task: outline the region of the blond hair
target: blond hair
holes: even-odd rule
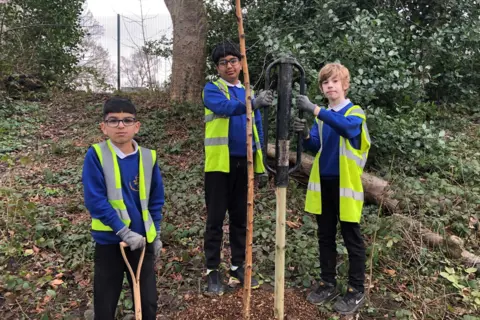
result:
[[[346,67],[339,63],[328,63],[319,71],[318,80],[318,84],[321,91],[322,87],[322,83],[326,80],[333,76],[338,77],[342,83],[343,86],[346,87],[345,94],[346,94],[350,85],[350,75],[349,71]]]

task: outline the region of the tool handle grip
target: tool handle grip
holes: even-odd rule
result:
[[[268,155],[267,156],[268,140],[269,117],[268,112],[269,108],[265,106],[263,117],[263,133],[264,137],[263,146],[263,160],[266,170],[276,175],[276,170],[268,165],[267,161]],[[265,75],[265,90],[269,90],[271,85],[270,81],[271,71],[273,67],[280,64],[281,60],[282,59],[278,59],[274,61],[267,67]]]
[[[130,246],[126,242],[122,241],[119,245],[120,245],[120,250],[126,265],[128,269],[132,279],[133,284],[133,288],[135,307],[135,320],[141,320],[142,318],[141,298],[140,291],[140,275],[145,254],[146,245],[142,248],[142,252],[138,263],[136,275],[134,272],[129,262],[124,249]],[[145,237],[144,240],[145,242]]]
[[[303,150],[303,146],[302,144],[303,140],[303,136],[301,132],[300,131],[297,135],[296,165],[292,168],[289,169],[289,174],[290,174],[296,171],[300,168],[301,164],[301,159]],[[306,83],[305,71],[303,67],[297,62],[295,60],[294,66],[297,68],[300,73],[300,94],[305,96],[306,92]],[[302,110],[299,110],[298,115],[301,120],[304,116]]]

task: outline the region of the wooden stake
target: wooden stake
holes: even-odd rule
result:
[[[275,275],[274,308],[274,314],[276,319],[280,320],[284,320],[284,282],[285,260],[285,244],[286,222],[286,201],[287,187],[278,187],[276,190],[276,235],[275,258]]]
[[[245,36],[243,26],[243,20],[240,0],[236,0],[236,10],[240,47],[242,58],[242,64],[244,79],[244,84],[246,92],[246,104],[247,132],[246,136],[247,144],[248,187],[247,204],[247,218],[245,267],[243,303],[244,307],[244,319],[250,319],[251,278],[252,268],[252,256],[253,234],[253,210],[254,188],[254,171],[253,166],[252,135],[252,117],[251,94],[250,88],[248,66],[246,54]]]

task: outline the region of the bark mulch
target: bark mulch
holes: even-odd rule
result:
[[[177,312],[173,318],[177,320],[230,320],[243,319],[243,289],[239,288],[233,292],[225,294],[221,296],[207,297],[203,295],[199,295],[190,302],[189,302],[184,310]],[[285,320],[328,319],[325,315],[323,317],[316,306],[312,305],[306,301],[305,294],[293,289],[286,289],[284,298],[285,300],[284,304]],[[275,320],[274,313],[274,295],[273,288],[266,288],[263,286],[257,290],[252,290],[250,307],[251,309],[251,320]]]

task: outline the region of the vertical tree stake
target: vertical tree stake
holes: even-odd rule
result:
[[[251,278],[252,268],[252,256],[253,234],[253,210],[254,188],[254,171],[253,166],[252,135],[252,117],[251,94],[247,59],[246,54],[245,36],[243,26],[243,20],[240,0],[236,0],[236,14],[237,18],[240,47],[242,58],[242,64],[244,79],[244,84],[246,91],[246,99],[247,137],[247,157],[248,179],[247,213],[246,247],[246,257],[245,266],[243,302],[244,308],[244,319],[250,319]]]

